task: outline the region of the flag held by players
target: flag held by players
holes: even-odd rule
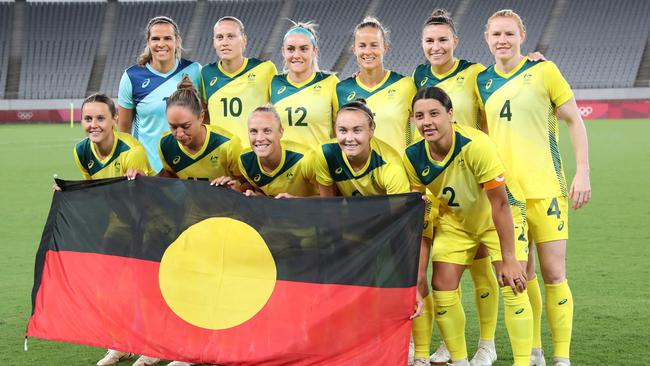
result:
[[[202,182],[145,177],[130,181],[120,179],[82,182],[60,182],[65,191],[55,193],[36,259],[32,312],[27,331],[28,336],[122,350],[155,357],[201,363],[249,365],[297,365],[406,364],[410,324],[408,318],[413,310],[424,203],[417,194],[329,199],[290,199],[252,198]]]

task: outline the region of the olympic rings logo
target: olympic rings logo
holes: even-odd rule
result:
[[[17,112],[17,117],[21,120],[25,120],[23,121],[30,120],[33,118],[33,113],[31,112]]]
[[[593,113],[593,108],[590,106],[581,107],[583,106],[579,107],[579,111],[582,117],[587,117]]]

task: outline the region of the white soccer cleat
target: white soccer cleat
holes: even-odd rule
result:
[[[470,364],[472,366],[491,366],[497,359],[496,349],[495,348],[494,341],[479,341],[478,348],[473,358],[471,359]]]
[[[451,356],[443,340],[442,342],[441,340],[440,345],[436,351],[431,355],[429,359],[430,363],[435,364],[446,364],[451,360]]]
[[[142,355],[137,359],[133,365],[134,366],[148,366],[156,364],[160,361],[160,359],[146,356]]]
[[[166,366],[190,366],[194,365],[194,364],[186,362],[178,361],[172,361]]]
[[[530,366],[546,366],[543,349],[541,348],[533,348],[531,352]]]
[[[134,355],[131,353],[108,349],[104,357],[95,364],[98,366],[103,366],[112,365],[124,360],[130,359]]]
[[[570,360],[566,358],[553,357],[553,366],[570,366]]]
[[[409,344],[408,355],[408,366],[414,366],[415,352],[414,340],[412,336],[411,336]]]
[[[415,357],[414,360],[413,366],[430,366],[430,363],[428,359],[424,357]]]
[[[470,366],[470,363],[466,360],[468,359],[464,359],[462,360],[458,360],[447,363],[447,365],[452,366]]]

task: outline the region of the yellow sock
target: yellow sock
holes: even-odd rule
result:
[[[573,312],[574,306],[571,291],[566,280],[559,284],[545,284],[546,298],[546,307],[547,317],[552,334],[553,350],[553,357],[566,358],[570,358],[570,348],[572,328]]]
[[[430,351],[431,340],[433,328],[433,313],[434,309],[433,300],[433,296],[430,292],[424,299],[424,306],[421,315],[413,320],[412,332],[415,348],[415,357],[422,357],[428,359]]]
[[[475,289],[475,298],[480,326],[480,340],[494,340],[497,325],[499,301],[498,296],[498,284],[492,266],[490,258],[486,257],[478,260],[474,260],[470,267],[470,271],[473,281]]]
[[[514,361],[514,365],[520,365],[529,366],[533,339],[533,315],[528,295],[526,291],[516,295],[510,287],[506,286],[501,288],[504,301],[504,305],[505,321],[511,345]]]
[[[537,276],[531,280],[527,282],[527,289],[528,295],[532,309],[533,315],[533,348],[542,348],[541,337],[541,322],[543,307],[542,297],[540,288]]]
[[[447,291],[437,291],[433,290],[434,302],[435,319],[443,339],[451,355],[452,360],[462,360],[467,358],[467,351],[465,337],[465,314],[457,290]]]

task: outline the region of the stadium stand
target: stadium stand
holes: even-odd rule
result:
[[[26,99],[77,98],[85,94],[94,58],[100,28],[106,4],[95,2],[78,2],[61,4],[51,3],[29,2],[27,9],[27,30],[26,45],[22,61],[19,97]]]
[[[117,96],[121,75],[126,68],[136,63],[136,59],[143,49],[145,41],[144,31],[148,20],[153,17],[162,15],[171,17],[178,24],[182,37],[184,31],[188,29],[195,4],[194,2],[182,1],[178,2],[162,1],[143,1],[141,2],[121,2],[117,19],[118,23],[116,30],[114,41],[111,47],[112,51],[108,56],[102,79],[101,90],[109,95]]]
[[[12,32],[14,4],[9,2],[0,2],[0,99],[5,98],[5,90],[7,79],[7,75],[11,42],[11,36]]]
[[[208,1],[208,8],[203,28],[201,32],[196,50],[193,50],[193,59],[204,65],[217,61],[212,39],[214,24],[220,18],[227,15],[234,16],[242,21],[245,27],[245,31],[248,36],[248,45],[245,53],[247,57],[261,57],[265,46],[269,38],[270,27],[278,17],[282,4],[280,0],[254,0],[245,2],[232,0],[220,1]]]
[[[331,71],[339,57],[346,47],[349,47],[352,41],[352,32],[356,24],[363,19],[364,11],[369,5],[370,0],[362,0],[351,2],[344,0],[321,1],[317,0],[298,0],[293,13],[289,18],[294,21],[299,22],[313,21],[319,25],[317,29],[319,36],[319,65],[322,70]],[[280,50],[276,50],[272,58],[278,69],[282,70],[284,65]],[[292,25],[288,20],[280,19],[283,31],[281,36]],[[339,9],[345,9],[344,13]]]
[[[555,37],[551,42],[546,56],[557,63],[573,88],[612,88],[633,86],[643,55],[644,49],[650,28],[650,1],[621,0],[614,3],[604,0],[574,0],[569,2]]]

